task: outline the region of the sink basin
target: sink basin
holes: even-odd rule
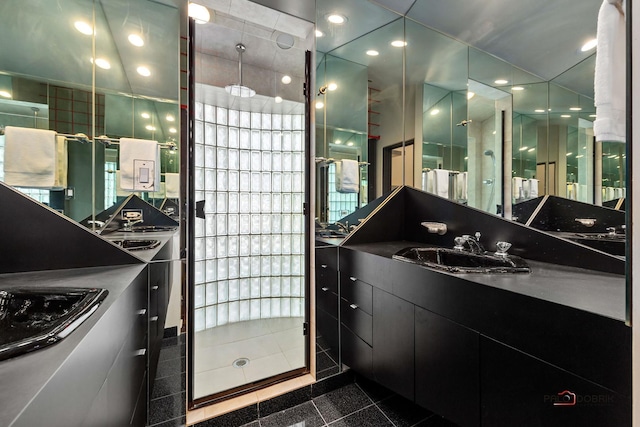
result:
[[[27,288],[0,290],[0,360],[4,360],[51,345],[65,338],[70,334],[97,309],[108,293],[106,289],[86,288],[35,288]]]
[[[342,231],[329,229],[319,229],[321,230],[316,230],[316,236],[321,237],[346,237],[348,234]]]
[[[156,247],[160,244],[160,240],[153,240],[131,239],[126,239],[122,240],[112,240],[112,242],[119,246],[123,248],[131,251],[140,250],[145,250],[152,249]]]
[[[123,232],[160,232],[173,231],[177,229],[177,226],[169,226],[147,225],[134,226],[129,229],[123,227],[117,230]]]
[[[406,248],[393,255],[392,258],[408,262],[454,273],[530,273],[530,268],[522,258],[515,256],[497,256],[489,253],[483,254],[476,254],[466,251],[442,248]]]

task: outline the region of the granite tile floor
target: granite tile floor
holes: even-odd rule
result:
[[[420,407],[377,384],[364,378],[348,373],[332,377],[303,389],[209,420],[196,424],[195,427],[366,427],[386,426],[393,427],[456,427],[456,425]],[[177,427],[185,425],[185,340],[182,336],[163,339],[158,372],[149,404],[150,412],[148,426],[153,427]]]

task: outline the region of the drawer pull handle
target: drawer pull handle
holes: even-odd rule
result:
[[[321,264],[322,269],[323,268],[327,268],[329,266],[325,264]]]
[[[154,289],[154,291],[159,289],[159,286],[155,285],[157,286],[153,286],[152,289],[153,291]]]
[[[321,288],[323,292],[324,290],[325,292],[329,290],[329,288],[327,287],[323,287]]]
[[[141,315],[145,315],[146,313],[146,309],[140,309],[142,310],[138,310],[137,313],[137,314]]]
[[[158,321],[158,316],[154,316],[149,319],[151,320],[149,321],[154,322]]]
[[[350,308],[355,309],[359,308],[357,307],[359,306],[355,304],[351,304],[350,307]]]
[[[350,276],[349,278],[350,280],[355,282],[356,280],[357,282],[357,278],[356,277]]]
[[[134,356],[143,356],[145,355],[147,350],[145,349],[140,349],[134,352]]]

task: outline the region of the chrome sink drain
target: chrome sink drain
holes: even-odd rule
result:
[[[237,358],[232,364],[233,367],[238,368],[243,368],[249,365],[249,359],[247,358]]]

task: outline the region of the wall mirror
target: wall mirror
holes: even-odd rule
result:
[[[179,162],[177,138],[179,134],[179,11],[173,2],[158,2],[145,0],[85,1],[60,0],[56,2],[22,1],[4,1],[0,9],[4,16],[11,17],[0,29],[0,34],[4,42],[0,50],[4,59],[0,71],[0,128],[8,126],[54,130],[58,135],[66,135],[67,167],[54,187],[29,186],[29,180],[15,187],[77,221],[93,216],[125,199],[132,191],[118,189],[119,139],[125,137],[159,141],[160,147],[160,183],[156,183],[155,190],[137,192],[142,198],[159,207],[167,197],[175,200],[179,199]],[[3,163],[0,173],[9,168],[2,155],[0,159]],[[0,136],[0,148],[6,144],[6,136]],[[166,177],[178,187],[166,186]]]

